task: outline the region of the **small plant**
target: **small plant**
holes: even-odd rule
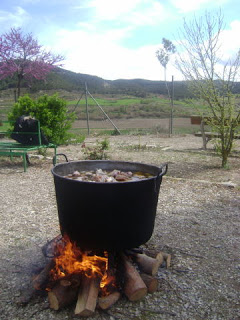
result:
[[[91,147],[87,147],[84,142],[82,146],[84,155],[86,160],[100,160],[107,159],[107,155],[106,150],[110,149],[109,148],[109,140],[105,138],[105,139],[101,141],[97,140],[97,142],[96,146]]]
[[[45,148],[39,148],[38,150],[38,154],[44,157],[45,159],[47,155],[47,149]]]

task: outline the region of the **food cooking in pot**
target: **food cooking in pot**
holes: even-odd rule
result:
[[[96,169],[96,171],[75,171],[71,173],[64,177],[67,178],[82,181],[107,183],[114,182],[136,181],[137,181],[148,178],[153,177],[151,174],[142,172],[135,172],[127,171],[127,172],[115,169],[112,171],[107,171],[100,169]]]

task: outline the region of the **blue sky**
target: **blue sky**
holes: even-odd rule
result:
[[[163,70],[155,55],[156,50],[160,48],[163,37],[175,42],[178,36],[178,30],[182,27],[184,18],[189,22],[194,16],[198,17],[203,16],[206,11],[215,12],[221,9],[226,23],[224,38],[224,45],[230,54],[240,48],[240,4],[238,0],[117,0],[1,0],[0,7],[0,26],[1,34],[8,31],[13,27],[21,27],[25,33],[31,32],[41,45],[55,53],[65,55],[64,68],[76,72],[94,75],[107,79],[129,79],[140,78],[152,80],[164,80]],[[182,79],[170,60],[167,72],[169,78],[173,75],[176,80]]]

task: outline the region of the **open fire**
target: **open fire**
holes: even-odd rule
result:
[[[156,276],[159,268],[164,263],[167,268],[170,264],[170,255],[164,253],[146,254],[139,247],[150,239],[153,231],[159,192],[162,177],[167,171],[167,164],[157,167],[140,163],[136,163],[113,161],[91,161],[70,162],[56,165],[52,170],[54,179],[58,212],[61,231],[63,235],[58,236],[44,246],[45,255],[47,263],[43,270],[33,279],[33,287],[26,296],[21,297],[21,303],[27,303],[33,291],[47,291],[50,309],[58,310],[75,303],[75,316],[91,316],[97,308],[104,310],[109,308],[120,299],[123,295],[131,301],[141,300],[146,294],[155,292],[158,288],[158,281]],[[98,168],[97,176],[93,173],[96,168]],[[139,172],[143,173],[139,178]],[[104,179],[107,183],[102,183]]]
[[[51,279],[56,280],[67,277],[72,274],[83,274],[88,277],[103,277],[107,268],[108,263],[107,252],[104,252],[104,257],[93,255],[89,252],[82,252],[76,245],[76,244],[71,242],[67,235],[64,235],[62,241],[56,248],[56,252],[54,260],[55,264],[54,268],[50,271]]]
[[[89,251],[83,252],[76,244],[72,242],[67,235],[64,235],[61,240],[54,249],[54,253],[53,266],[49,273],[49,281],[46,289],[48,292],[48,297],[51,308],[57,310],[70,304],[76,300],[75,314],[81,316],[86,316],[90,315],[94,312],[97,302],[98,296],[100,300],[114,292],[116,292],[121,288],[117,284],[114,265],[109,266],[109,255],[107,252],[103,252],[101,256]],[[120,293],[117,294],[120,298]]]
[[[35,289],[43,291],[47,290],[50,309],[59,310],[70,305],[75,304],[75,308],[74,312],[76,316],[89,316],[93,314],[96,308],[104,310],[109,308],[115,303],[124,295],[131,301],[137,301],[142,299],[146,294],[155,292],[158,288],[158,281],[156,277],[159,267],[169,267],[171,256],[165,253],[161,252],[157,254],[153,257],[145,254],[142,249],[138,248],[129,250],[110,252],[97,252],[83,251],[65,235],[63,237],[59,235],[45,246],[43,251],[45,255],[49,260],[45,267],[33,280],[33,285]]]

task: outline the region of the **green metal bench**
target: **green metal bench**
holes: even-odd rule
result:
[[[54,155],[53,159],[56,164],[57,145],[50,143],[46,144],[42,144],[41,139],[41,134],[40,123],[38,120],[38,129],[36,133],[30,132],[9,132],[8,130],[2,131],[0,131],[0,136],[2,137],[0,140],[0,156],[9,156],[12,161],[14,156],[18,156],[22,157],[23,161],[24,172],[26,172],[29,163],[28,154],[30,152],[36,150],[42,149],[53,148],[54,150]],[[21,134],[35,134],[38,136],[38,140],[39,144],[37,145],[24,145],[18,142],[13,142],[5,137],[9,137],[12,133]],[[11,122],[9,121],[2,121],[2,124],[6,126],[10,126]]]

